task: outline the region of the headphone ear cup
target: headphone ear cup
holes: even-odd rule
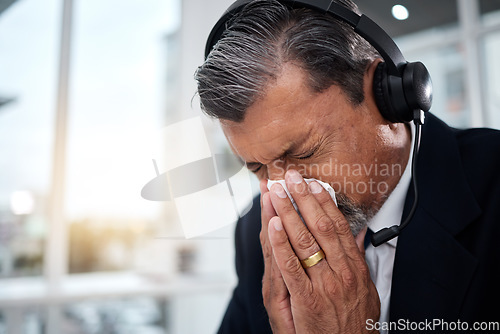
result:
[[[424,64],[420,62],[407,63],[403,73],[403,85],[405,97],[410,110],[421,110],[425,112],[429,111],[431,107],[433,95],[432,90],[432,83],[430,75]]]
[[[413,121],[413,113],[408,104],[406,98],[411,94],[406,94],[402,83],[407,82],[407,91],[414,95],[414,85],[413,81],[423,81],[420,86],[429,87],[423,83],[426,83],[425,75],[421,75],[417,76],[412,74],[416,71],[410,71],[410,75],[408,75],[408,80],[395,76],[391,77],[388,73],[387,65],[383,62],[378,64],[374,74],[373,91],[376,104],[382,116],[391,123],[401,123]],[[424,105],[429,99],[424,98],[429,94],[420,94],[425,97],[416,100],[415,104],[419,102]],[[430,102],[426,104],[430,107]]]
[[[386,65],[383,61],[377,65],[374,73],[373,86],[373,91],[376,104],[382,116],[389,121],[394,122],[391,111],[390,110],[389,103],[386,99],[389,93],[387,89],[387,80]]]

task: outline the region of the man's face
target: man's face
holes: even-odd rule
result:
[[[351,205],[369,216],[376,212],[397,183],[405,168],[410,148],[408,134],[403,125],[393,125],[383,119],[375,105],[371,93],[371,75],[369,70],[365,78],[365,100],[361,105],[354,107],[336,84],[321,93],[312,92],[307,86],[306,75],[299,67],[287,63],[278,78],[267,86],[263,95],[247,110],[244,122],[221,121],[223,130],[234,152],[247,163],[247,167],[260,178],[283,179],[287,169],[296,169],[306,178],[315,178],[328,183],[333,187],[339,200],[339,208],[344,211],[352,210]]]

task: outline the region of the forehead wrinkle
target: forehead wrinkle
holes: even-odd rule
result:
[[[252,156],[252,160],[246,163],[258,163],[267,164],[271,162],[282,158],[287,151],[292,146],[293,142],[287,139],[282,143],[283,139],[280,134],[276,134],[273,139],[267,140],[266,141],[252,142],[250,145],[250,149],[249,151],[253,152]],[[273,142],[278,142],[274,145]]]
[[[308,120],[299,127],[291,129],[283,133],[284,124],[289,122],[283,117],[269,119],[269,123],[263,122],[265,124],[259,123],[257,127],[248,128],[245,123],[233,124],[231,131],[233,134],[231,142],[232,146],[242,143],[241,147],[244,152],[238,152],[238,155],[249,164],[254,163],[259,163],[266,164],[276,160],[284,158],[286,154],[294,153],[310,140],[314,128]]]
[[[245,161],[264,163],[269,163],[302,146],[308,141],[314,126],[312,126],[311,121],[304,113],[311,112],[311,106],[316,107],[315,102],[317,95],[304,84],[304,71],[292,64],[287,64],[277,78],[266,85],[262,95],[247,109],[245,119],[241,122],[221,121],[227,128],[226,136],[232,142],[232,146],[239,149],[238,155]]]
[[[309,127],[306,133],[297,133],[291,138],[287,138],[284,143],[280,145],[282,147],[274,151],[278,153],[270,153],[270,152],[262,153],[260,159],[258,158],[254,159],[257,161],[250,161],[246,163],[250,164],[255,163],[260,163],[264,164],[269,163],[273,161],[286,158],[287,154],[298,153],[302,152],[296,152],[300,149],[308,142],[312,139],[311,133],[313,129]],[[279,136],[277,139],[278,141],[282,140]],[[265,154],[269,153],[269,155]]]
[[[282,136],[283,134],[278,131],[281,123],[278,121],[273,121],[269,123],[261,124],[257,127],[248,128],[246,124],[229,122],[221,122],[223,130],[225,133],[230,146],[234,153],[243,159],[247,163],[262,163],[274,160],[273,151],[286,150],[287,145],[281,144]],[[270,146],[276,146],[271,149]],[[272,144],[277,141],[276,145]],[[276,122],[276,126],[272,125]],[[274,148],[278,146],[278,150]],[[288,144],[289,140],[286,141]]]

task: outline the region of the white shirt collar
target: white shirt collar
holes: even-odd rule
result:
[[[385,227],[389,227],[400,224],[404,207],[406,197],[411,181],[411,171],[412,155],[414,144],[415,126],[412,122],[410,125],[411,133],[411,146],[409,159],[402,176],[394,189],[380,209],[368,223],[368,227],[375,233]],[[396,248],[397,240],[397,236],[386,243]]]

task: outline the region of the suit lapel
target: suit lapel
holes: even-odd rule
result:
[[[399,237],[394,266],[390,310],[390,320],[407,319],[421,320],[437,318],[450,319],[458,319],[462,301],[477,264],[477,260],[458,243],[453,236],[442,228],[439,223],[421,209],[416,212],[414,220]]]
[[[470,223],[480,215],[481,211],[471,191],[462,168],[459,151],[452,129],[431,115],[424,127],[418,161],[418,175],[419,205],[410,225],[399,235],[394,265],[391,293],[390,316],[391,321],[402,319],[420,320],[437,318],[458,319],[462,302],[478,261],[466,250],[462,247],[455,237],[459,233]],[[406,217],[413,202],[413,188],[409,187],[403,217]]]

